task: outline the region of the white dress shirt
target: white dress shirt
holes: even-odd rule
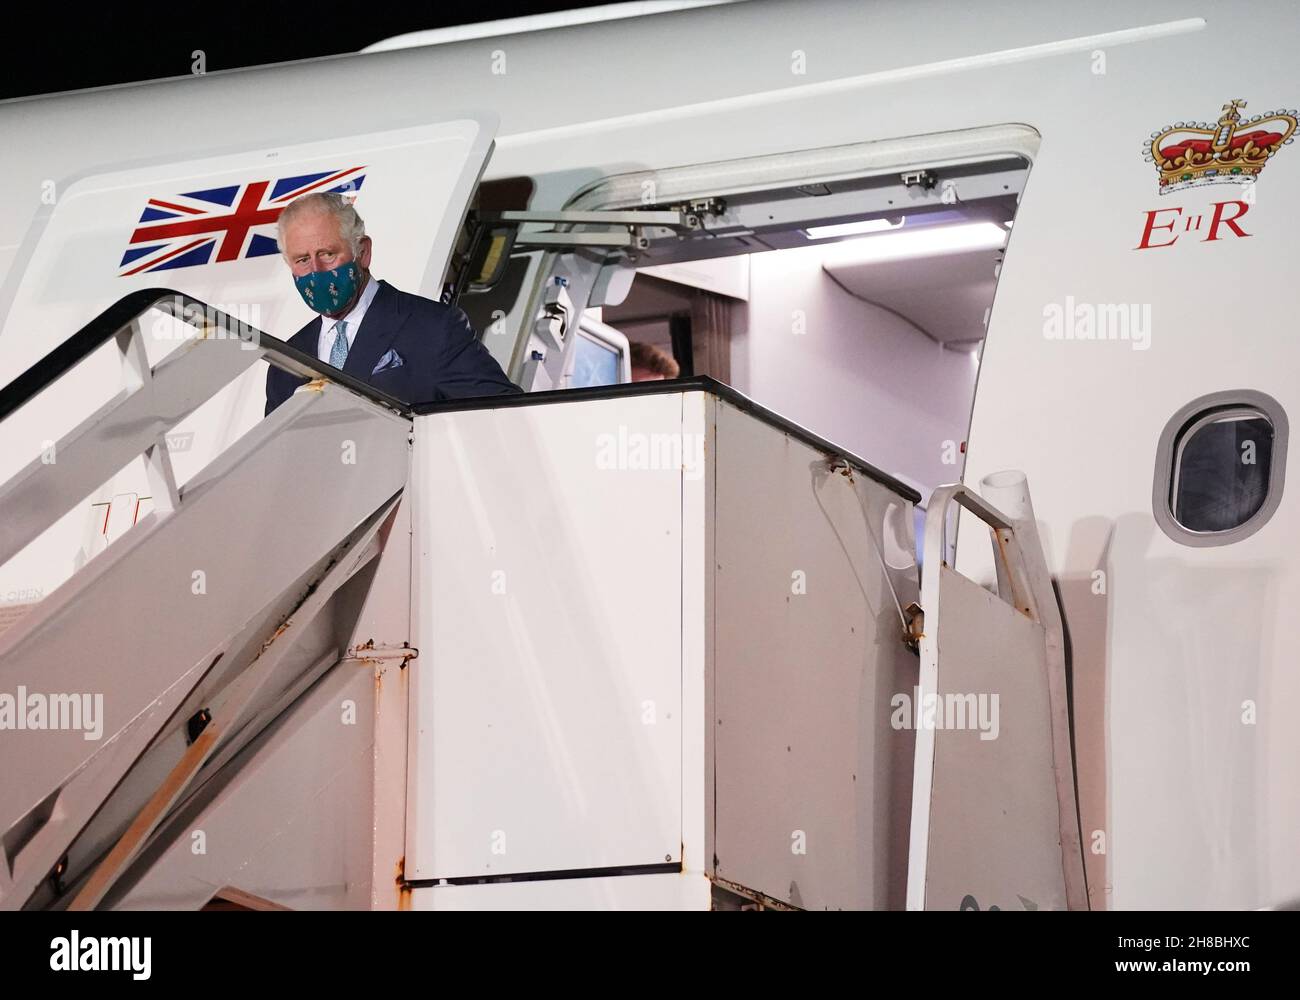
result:
[[[367,277],[366,284],[356,303],[348,313],[336,319],[321,315],[321,326],[318,337],[318,359],[328,363],[335,338],[335,325],[341,320],[346,322],[345,334],[350,352],[365,314],[378,291],[378,280],[371,275]]]

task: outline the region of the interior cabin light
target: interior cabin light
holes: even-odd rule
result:
[[[804,232],[806,237],[813,240],[857,235],[862,235],[900,228],[906,222],[905,217],[899,217],[896,222],[886,218],[872,219],[807,228]]]
[[[867,237],[842,243],[826,249],[826,259],[837,264],[869,263],[903,258],[920,257],[953,252],[998,248],[1004,245],[1007,231],[991,221],[934,227]]]

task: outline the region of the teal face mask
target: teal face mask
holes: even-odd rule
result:
[[[337,312],[351,300],[356,292],[360,278],[360,269],[354,261],[332,270],[311,272],[294,278],[296,287],[307,306],[318,313],[325,314]]]

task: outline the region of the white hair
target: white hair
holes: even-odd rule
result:
[[[277,224],[277,236],[282,255],[287,258],[284,235],[286,227],[292,220],[309,212],[319,212],[329,214],[336,218],[340,233],[351,249],[354,258],[360,253],[360,240],[366,235],[364,222],[353,207],[342,195],[335,193],[312,193],[300,197],[290,202],[280,215]]]

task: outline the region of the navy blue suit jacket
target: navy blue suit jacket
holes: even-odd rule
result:
[[[356,334],[342,370],[404,402],[419,403],[455,398],[516,393],[522,391],[509,381],[497,362],[478,340],[463,310],[398,290],[382,280]],[[269,414],[307,380],[271,365],[267,376],[265,413]],[[288,344],[316,359],[321,318],[315,318],[290,338]],[[388,359],[389,366],[376,372],[381,359]],[[400,356],[401,365],[391,365]]]

